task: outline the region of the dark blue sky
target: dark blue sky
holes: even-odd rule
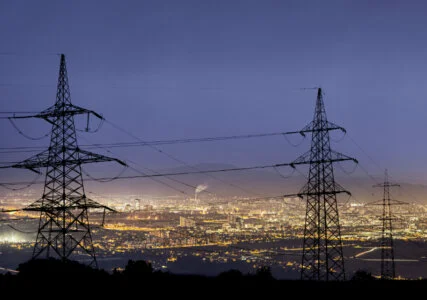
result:
[[[99,111],[112,122],[146,140],[299,130],[310,121],[313,114],[316,92],[299,88],[318,86],[324,87],[326,108],[330,120],[345,127],[350,135],[332,147],[358,159],[373,174],[381,172],[350,139],[354,139],[382,168],[388,167],[396,177],[427,181],[427,143],[425,131],[427,127],[427,17],[427,1],[184,1],[0,1],[0,97],[3,111],[42,110],[54,103],[59,59],[54,53],[66,53],[73,104]],[[247,141],[165,146],[164,150],[191,164],[206,162],[251,165],[290,161],[308,149],[308,142],[294,149],[283,137]],[[177,166],[176,162],[149,149],[123,149],[115,151],[120,157],[130,159],[154,169]],[[47,145],[49,140],[37,142],[25,140],[3,119],[0,147]],[[98,134],[85,136],[79,143],[134,141],[106,124]],[[49,129],[41,120],[20,124],[29,134],[40,135]],[[3,156],[2,161],[26,158],[26,153],[14,156]]]

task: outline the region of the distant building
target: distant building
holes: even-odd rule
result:
[[[180,225],[178,226],[183,227],[195,227],[196,225],[196,224],[195,220],[194,220],[180,216]]]
[[[144,206],[143,210],[148,211],[152,211],[153,209],[153,205],[147,205],[149,204],[145,205]]]
[[[236,221],[235,225],[236,223],[236,228],[239,229],[245,228],[244,227],[244,220],[242,218],[238,217],[237,216]]]
[[[135,210],[138,211],[140,210],[140,199],[135,199]]]
[[[233,215],[228,215],[227,220],[228,218],[228,222],[229,228],[241,229],[244,228],[244,221],[241,217]]]

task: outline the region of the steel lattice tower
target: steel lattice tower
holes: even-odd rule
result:
[[[39,227],[33,253],[33,259],[41,257],[44,253],[45,257],[55,257],[63,259],[72,259],[79,255],[90,255],[90,265],[97,265],[88,216],[88,208],[108,208],[86,197],[83,182],[81,165],[87,163],[115,161],[125,166],[123,161],[82,150],[78,146],[74,121],[74,115],[86,114],[89,122],[89,116],[92,115],[102,119],[100,115],[93,111],[76,106],[71,103],[67,72],[64,54],[61,54],[59,74],[55,104],[49,108],[35,115],[15,117],[16,118],[38,118],[43,119],[52,124],[50,146],[47,150],[11,167],[28,169],[38,172],[38,168],[46,168],[44,192],[41,198],[23,210],[40,212]]]
[[[350,193],[335,182],[333,163],[335,162],[351,160],[357,163],[355,159],[344,155],[331,149],[329,131],[340,130],[345,133],[345,129],[332,123],[327,120],[323,99],[322,91],[319,87],[313,121],[299,132],[303,135],[310,132],[312,137],[310,150],[291,163],[291,166],[302,164],[309,164],[309,171],[308,182],[298,194],[302,197],[306,197],[307,204],[306,211],[301,272],[301,280],[345,280],[344,260],[342,246],[337,201],[337,193]]]
[[[383,187],[383,199],[381,204],[382,206],[382,216],[380,220],[382,221],[381,251],[381,279],[395,279],[395,273],[394,250],[393,240],[392,221],[393,217],[392,216],[391,205],[396,204],[402,204],[401,202],[395,203],[396,201],[391,200],[390,195],[390,187],[396,187],[400,185],[396,184],[393,184],[389,182],[387,169],[385,172],[385,179],[383,184],[374,185],[374,187]]]

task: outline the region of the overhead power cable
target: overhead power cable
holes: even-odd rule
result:
[[[260,169],[276,168],[286,166],[291,166],[291,163],[281,163],[279,164],[267,165],[263,165],[248,167],[242,167],[228,168],[208,170],[193,171],[181,172],[159,173],[155,174],[133,175],[113,177],[117,180],[122,179],[128,179],[147,178],[160,177],[175,176],[190,175],[197,174],[218,173],[227,172],[244,171]],[[30,182],[12,182],[8,183],[0,183],[0,185],[16,185],[27,184]],[[88,178],[84,180],[86,181],[110,180],[112,177],[103,177],[101,178],[97,178],[96,180]],[[39,182],[34,182],[34,184],[43,183],[45,182],[37,181]]]
[[[182,194],[189,195],[188,193],[169,184],[162,181],[157,178],[151,178],[151,180],[168,187]],[[167,178],[172,181],[176,182],[185,186],[190,187],[193,189],[197,188],[196,187],[183,182],[174,178]],[[128,169],[129,168],[138,173],[142,175],[147,175],[146,173],[128,165]],[[103,147],[99,147],[111,154],[116,155],[116,154],[112,152],[112,151]],[[92,177],[87,174],[86,173],[87,176],[96,181],[101,182],[106,182]],[[125,160],[128,162],[138,165],[136,162],[129,160]],[[147,168],[150,172],[157,173],[159,173],[151,169]],[[107,181],[112,181],[115,179],[111,179]],[[79,137],[84,139],[86,139],[83,137]],[[118,178],[121,174],[117,176]]]
[[[196,172],[200,172],[201,170],[172,155],[172,154],[166,152],[153,145],[149,145],[149,147],[156,151],[181,164],[195,171]],[[250,191],[245,188],[244,188],[232,183],[230,183],[209,173],[205,173],[205,175],[209,176],[209,177],[222,183],[228,185],[232,187],[240,190],[246,193],[253,194],[258,195],[256,196],[261,196],[261,195],[252,191]],[[137,140],[141,143],[146,143],[138,137],[134,135],[130,132],[116,125],[109,121],[107,121],[111,126]]]
[[[294,134],[300,132],[277,132],[275,133],[270,133],[250,134],[244,135],[222,136],[211,137],[193,138],[174,139],[168,140],[162,140],[142,141],[138,138],[132,135],[133,138],[139,140],[138,142],[129,142],[107,143],[83,144],[79,146],[89,149],[101,147],[108,148],[144,147],[157,146],[163,145],[182,144],[188,143],[207,142],[233,140],[268,137],[275,136],[285,136],[289,134]],[[0,153],[8,153],[29,152],[41,150],[45,149],[45,147],[31,146],[23,146],[21,147],[0,147]],[[110,122],[106,121],[119,130],[123,132],[120,127],[117,127]],[[287,141],[293,146],[297,146],[300,144],[293,144],[286,138]],[[126,131],[125,133],[129,135]]]

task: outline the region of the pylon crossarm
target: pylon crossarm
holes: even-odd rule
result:
[[[294,197],[303,198],[301,195],[301,193],[296,193],[298,194],[289,194],[283,195],[283,198],[289,198]]]
[[[390,199],[389,198],[389,203],[386,204],[389,205],[409,205],[410,203],[398,200]],[[365,206],[375,206],[375,205],[379,206],[383,206],[384,204],[384,200],[377,200],[377,201],[366,203]]]
[[[24,168],[32,171],[38,174],[42,174],[41,173],[39,170],[30,168],[17,166],[13,165],[9,165],[11,166],[0,166],[0,169],[13,168]]]
[[[90,110],[71,104],[67,104],[66,103],[65,108],[54,106],[51,107],[46,110],[40,113],[33,116],[37,118],[43,119],[52,124],[54,124],[57,118],[60,117],[69,116],[73,116],[82,114],[86,114],[90,115],[91,114],[98,118],[102,120],[103,118],[101,115],[92,110]]]
[[[117,212],[117,211],[107,206],[101,204],[91,199],[87,198],[86,199],[86,207],[89,208],[102,208],[111,212]]]
[[[38,205],[33,203],[33,204],[30,205],[22,209],[24,211],[32,211],[45,212],[49,212],[61,210],[64,210],[65,208],[58,209],[59,207],[60,206],[44,205]]]
[[[298,131],[294,131],[286,132],[286,134],[299,134],[303,136],[305,136],[306,133],[310,133],[324,131],[328,131],[339,130],[343,132],[343,133],[347,133],[346,132],[345,128],[342,127],[335,124],[331,122],[327,121],[326,126],[321,128],[317,128],[312,124],[314,124],[312,120],[311,122],[302,129]]]
[[[48,161],[49,154],[49,150],[46,150],[27,159],[21,162],[9,166],[5,166],[2,168],[15,168],[28,169],[36,173],[41,174],[41,173],[38,169],[42,167],[46,166],[46,162]]]
[[[377,201],[366,203],[365,202],[364,206],[378,206],[376,205],[381,206],[383,205],[383,200],[377,200]]]
[[[398,200],[392,199],[388,200],[390,201],[390,205],[409,205],[410,203]]]
[[[92,110],[87,110],[89,109],[82,108],[76,105],[72,104],[71,106],[74,108],[79,110],[83,112],[82,113],[92,114],[93,115],[101,120],[104,120],[103,116]]]
[[[334,182],[333,188],[335,191],[339,191],[339,193],[344,193],[350,196],[352,195],[351,192],[348,191],[339,184],[340,183]]]
[[[54,124],[56,118],[64,116],[72,116],[82,114],[91,114],[98,118],[102,120],[105,119],[101,115],[94,111],[90,110],[71,104],[67,104],[64,108],[56,106],[55,105],[37,114],[31,115],[17,116],[13,116],[9,119],[21,119],[36,118],[43,119],[52,124]]]
[[[297,194],[294,194],[284,195],[284,197],[289,197],[296,196],[300,198],[302,198],[305,196],[324,195],[322,194],[329,195],[327,194],[332,195],[340,194],[344,193],[350,196],[351,196],[351,193],[345,189],[339,184],[335,182],[330,186],[328,190],[321,191],[311,192],[310,191],[309,185],[306,183]]]
[[[400,185],[399,184],[395,184],[387,182],[386,183],[376,184],[371,187],[382,187],[380,188],[389,187],[400,187]]]
[[[60,160],[49,160],[49,150],[44,151],[29,158],[21,162],[8,166],[4,166],[0,167],[1,168],[17,168],[28,169],[39,174],[40,174],[39,168],[50,166],[60,166],[64,165],[66,166],[80,164],[114,161],[124,166],[127,166],[127,164],[119,159],[113,158],[98,154],[76,148],[64,147],[64,150],[68,152],[77,152],[81,154],[74,159]]]
[[[63,205],[58,202],[56,204],[52,204],[52,201],[43,201],[40,199],[26,207],[21,210],[25,211],[43,211],[47,212],[52,211],[61,211],[71,209],[91,209],[89,208],[97,209],[101,208],[113,212],[117,212],[117,211],[107,206],[101,204],[93,200],[86,198],[85,200],[81,199],[80,201],[76,201],[67,205]],[[8,210],[3,212],[9,212]],[[18,211],[16,210],[10,210],[13,211]]]
[[[302,197],[305,196],[311,196],[328,195],[334,195],[344,193],[348,195],[352,195],[351,194],[349,191],[345,190],[331,190],[333,191],[329,191],[311,192],[303,192],[298,194],[298,196]]]
[[[346,161],[350,161],[350,160],[357,164],[358,164],[358,160],[352,157],[350,157],[339,152],[332,150],[331,151],[331,161],[334,162]]]
[[[331,153],[330,157],[329,157],[322,159],[312,160],[311,157],[311,151],[308,151],[289,164],[294,169],[296,165],[309,164],[316,164],[334,162],[348,161],[352,161],[356,163],[357,165],[358,161],[354,158],[350,157],[335,151],[331,150],[330,153]]]
[[[78,148],[76,149],[80,154],[80,159],[81,163],[99,162],[103,162],[114,161],[118,163],[123,166],[127,166],[127,164],[123,161],[116,158],[113,158],[109,157],[99,154],[94,153],[84,150]]]

